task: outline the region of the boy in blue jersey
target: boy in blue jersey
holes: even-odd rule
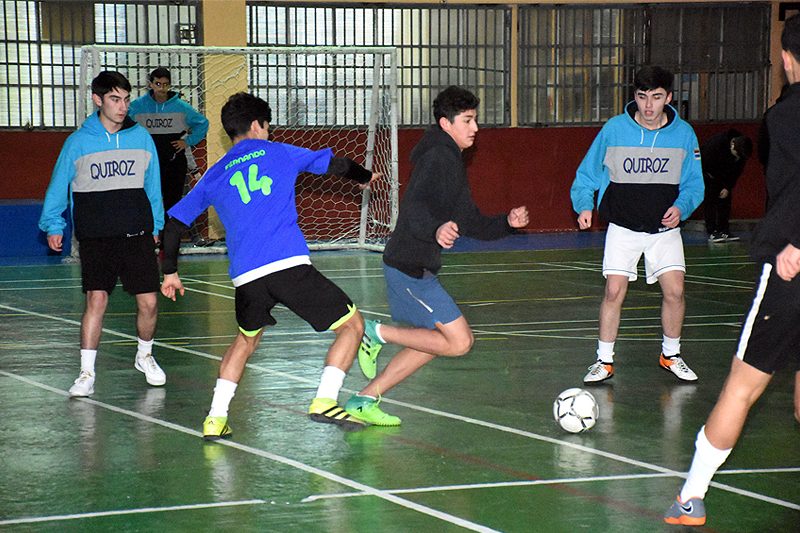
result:
[[[704,188],[698,142],[693,130],[669,104],[672,98],[673,74],[659,67],[647,66],[637,72],[634,82],[634,102],[627,103],[624,113],[609,120],[597,136],[578,169],[571,191],[572,204],[581,230],[591,227],[596,192],[599,213],[608,223],[602,271],[606,279],[605,292],[600,309],[597,357],[584,378],[585,384],[596,384],[614,376],[614,347],[618,332],[622,308],[629,282],[637,280],[637,264],[644,253],[647,284],[659,282],[662,292],[661,318],[663,330],[662,351],[658,364],[682,381],[697,381],[697,376],[680,357],[680,339],[685,310],[684,284],[685,262],[679,224],[690,216],[704,198]]]
[[[188,103],[182,100],[179,93],[171,91],[171,75],[169,70],[159,66],[148,75],[149,92],[130,103],[129,116],[147,129],[153,137],[159,157],[161,176],[161,186],[165,213],[182,197],[187,173],[187,151],[199,143],[206,136],[209,126],[208,120]]]
[[[222,125],[234,144],[226,155],[210,168],[192,190],[169,211],[170,218],[165,228],[162,294],[174,300],[184,289],[177,272],[177,257],[181,233],[210,206],[214,206],[225,228],[230,264],[230,273],[235,289],[236,318],[239,326],[238,335],[224,354],[209,413],[203,424],[203,436],[208,440],[231,437],[231,430],[227,422],[229,406],[249,358],[259,344],[265,326],[277,323],[269,311],[280,302],[305,320],[317,331],[332,330],[336,336],[328,352],[316,396],[308,411],[313,421],[336,424],[348,430],[363,428],[364,422],[347,414],[336,402],[346,374],[353,362],[364,328],[363,318],[347,295],[312,266],[307,245],[297,222],[295,184],[298,173],[335,174],[352,179],[365,189],[377,176],[350,159],[334,157],[331,149],[314,151],[290,145],[268,141],[271,110],[266,101],[246,93],[239,93],[230,97],[221,110]]]
[[[82,287],[87,299],[81,322],[81,371],[68,393],[73,397],[84,397],[94,393],[96,357],[109,296],[120,278],[125,291],[135,296],[137,307],[136,325],[138,344],[134,367],[144,373],[148,384],[156,386],[165,385],[165,375],[152,355],[157,316],[158,267],[154,251],[155,236],[163,226],[163,210],[159,179],[158,160],[152,139],[146,130],[127,117],[131,85],[119,72],[103,71],[92,82],[92,100],[99,110],[88,117],[78,130],[69,136],[59,156],[46,194],[39,226],[47,234],[49,248],[61,252],[65,221],[62,214],[70,202],[76,238],[80,244]]]
[[[789,86],[766,117],[770,138],[766,182],[769,200],[765,214],[753,232],[750,250],[752,258],[757,262],[759,275],[751,306],[741,328],[738,346],[720,395],[705,424],[697,433],[694,456],[684,484],[664,516],[664,521],[675,525],[700,526],[706,523],[705,497],[713,477],[732,451],[742,431],[750,409],[764,392],[776,371],[785,370],[794,372],[794,417],[800,423],[800,285],[800,176],[797,171],[800,167],[800,14],[786,19],[781,38],[782,60]],[[797,530],[798,523],[789,519],[786,531]],[[788,445],[775,440],[777,446]]]

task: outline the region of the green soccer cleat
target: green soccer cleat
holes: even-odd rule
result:
[[[310,419],[316,422],[334,424],[339,426],[346,431],[357,431],[365,428],[365,423],[349,414],[333,399],[317,397],[313,400],[309,408],[308,414]]]
[[[385,413],[379,407],[380,399],[375,399],[365,396],[353,395],[347,402],[344,409],[350,414],[359,419],[367,423],[378,426],[400,426],[401,420],[399,417]]]
[[[377,369],[377,358],[381,350],[383,345],[376,331],[376,326],[381,322],[373,320],[365,320],[365,331],[358,349],[358,358],[359,366],[364,376],[370,379],[375,378]]]
[[[232,430],[227,424],[227,416],[223,417],[217,417],[207,416],[203,424],[203,438],[206,440],[218,440],[224,438],[230,438],[232,435]]]

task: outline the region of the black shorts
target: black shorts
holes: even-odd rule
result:
[[[276,325],[276,321],[269,313],[276,304],[281,303],[308,323],[318,332],[327,330],[354,313],[355,307],[347,295],[336,285],[311,265],[300,265],[291,268],[272,273],[264,277],[254,280],[236,288],[235,295],[236,318],[239,326],[246,333],[258,330],[266,325]]]
[[[79,247],[81,260],[82,282],[83,292],[102,290],[111,294],[119,278],[124,290],[133,295],[159,291],[160,279],[153,235],[143,236],[88,239],[80,240]]]
[[[790,283],[783,280],[776,274],[774,264],[762,264],[761,274],[757,283],[752,305],[743,324],[736,356],[757,369],[770,374],[785,368],[795,371],[800,370],[800,277],[795,277]]]

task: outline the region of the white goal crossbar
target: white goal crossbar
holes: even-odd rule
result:
[[[362,192],[351,182],[339,178],[302,176],[297,180],[297,198],[299,221],[311,249],[356,248],[380,251],[394,226],[398,210],[397,79],[397,50],[393,47],[219,47],[88,45],[81,48],[78,116],[83,117],[93,110],[90,81],[102,70],[118,70],[130,80],[133,100],[147,91],[147,75],[158,66],[171,70],[171,88],[209,119],[211,126],[206,140],[188,154],[196,161],[197,171],[186,181],[189,189],[206,168],[224,154],[231,145],[219,122],[219,110],[230,95],[240,91],[250,92],[266,100],[272,108],[271,140],[316,149],[331,147],[335,155],[350,157],[383,177],[370,188]],[[196,242],[224,242],[224,231],[212,212],[193,229]]]

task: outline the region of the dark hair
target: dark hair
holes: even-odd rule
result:
[[[796,60],[800,61],[800,14],[795,14],[785,20],[784,26],[781,37],[781,43],[782,49],[792,54]]]
[[[731,140],[735,150],[740,159],[747,160],[751,156],[753,149],[753,144],[752,140],[748,137],[743,135],[736,135]]]
[[[101,71],[92,81],[91,86],[92,94],[98,95],[101,99],[108,93],[116,89],[121,89],[130,93],[132,89],[130,84],[126,77],[120,73],[115,71]]]
[[[443,117],[447,118],[449,122],[453,123],[457,115],[465,111],[477,109],[480,101],[474,94],[467,90],[456,86],[451,86],[439,93],[434,100],[433,105],[433,111],[434,117],[437,123]]]
[[[658,66],[644,66],[636,74],[634,78],[634,91],[652,91],[662,87],[667,93],[671,93],[673,89],[674,75],[669,71]]]
[[[171,76],[170,72],[167,68],[163,67],[158,67],[151,72],[148,76],[148,81],[153,82],[157,78],[167,78],[171,83]]]
[[[222,124],[229,138],[233,139],[248,132],[253,121],[257,120],[259,124],[270,123],[272,119],[272,114],[271,109],[268,103],[262,99],[246,92],[239,92],[231,96],[223,106],[221,110],[221,118]]]

